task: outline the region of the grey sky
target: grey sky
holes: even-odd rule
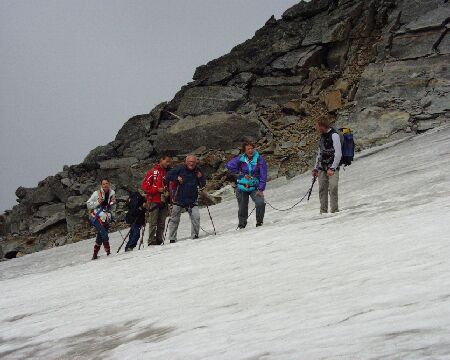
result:
[[[278,18],[284,10],[299,0],[149,0],[145,1],[115,0],[34,0],[0,0],[0,212],[16,203],[14,192],[18,186],[36,186],[38,181],[61,170],[64,164],[79,163],[92,148],[112,140],[123,123],[133,115],[149,112],[159,102],[170,99],[181,86],[190,80],[196,67],[228,52],[235,45],[253,36],[254,32],[273,14]]]

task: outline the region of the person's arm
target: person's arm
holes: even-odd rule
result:
[[[115,198],[115,193],[112,193],[109,202],[109,220],[111,221],[115,221],[115,212],[117,205],[116,196]],[[107,216],[108,218],[108,213]]]
[[[176,167],[172,169],[168,172],[166,177],[169,182],[174,181],[178,181],[178,177],[180,172],[181,167],[179,166]]]
[[[98,193],[96,190],[91,196],[86,203],[89,210],[93,210],[97,208],[99,206],[98,199]]]
[[[318,170],[320,165],[320,147],[319,147],[316,158],[316,160],[315,164],[314,169]]]
[[[333,133],[332,136],[333,145],[334,149],[334,159],[333,163],[331,167],[332,169],[336,169],[339,167],[342,156],[342,147],[340,137],[338,133]]]
[[[199,187],[202,191],[205,188],[206,184],[206,179],[202,171],[199,169],[197,173],[197,176]]]
[[[260,170],[259,168],[260,175],[258,189],[258,191],[262,192],[265,190],[267,179],[267,165],[266,160],[262,157],[260,157],[259,164]]]
[[[237,174],[240,172],[239,164],[240,162],[240,157],[238,156],[236,156],[226,163],[225,168],[232,172],[232,173]]]

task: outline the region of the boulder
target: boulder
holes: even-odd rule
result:
[[[138,162],[138,159],[135,157],[124,157],[122,158],[112,159],[99,162],[100,168],[101,169],[103,170],[116,169],[129,167],[134,164]]]
[[[394,37],[390,53],[391,56],[397,59],[409,59],[427,56],[432,54],[435,45],[441,37],[444,31],[439,29],[440,30],[433,30],[416,33],[408,33],[399,35]]]
[[[39,205],[47,203],[51,203],[57,200],[57,198],[55,194],[52,189],[47,186],[40,186],[42,187],[35,188],[31,193],[31,202],[36,205]]]
[[[388,141],[389,137],[398,132],[405,131],[410,124],[410,114],[404,111],[394,110],[390,110],[378,107],[369,107],[360,112],[357,117],[349,118],[345,117],[339,118],[336,124],[337,127],[346,126],[351,127],[354,133],[357,144],[363,148],[372,145]]]
[[[401,12],[400,15],[400,20],[399,18],[401,24],[408,24],[414,21],[433,10],[442,5],[444,1],[440,0],[410,0],[404,1],[400,4],[400,8]]]
[[[89,196],[83,195],[79,196],[73,196],[69,197],[65,205],[68,212],[79,211],[77,210],[87,209],[86,207],[86,203],[89,198]]]
[[[268,76],[270,77],[265,77],[259,78],[255,81],[253,87],[278,86],[287,85],[300,85],[304,83],[305,77],[303,76],[280,76],[276,77],[272,76]]]
[[[241,88],[232,86],[206,86],[202,87],[195,87],[187,89],[182,98],[177,111],[179,116],[210,114],[216,112],[224,112],[233,111],[246,101],[247,91]]]
[[[327,10],[332,0],[317,0],[315,1],[301,1],[297,4],[288,9],[283,13],[282,18],[287,20],[291,20],[297,18],[305,18],[303,19],[309,18],[326,10]]]
[[[127,145],[145,137],[151,130],[156,124],[156,121],[152,115],[148,114],[144,114],[142,115],[138,115],[131,118],[123,125],[116,136],[115,140],[121,141],[122,144]]]
[[[145,138],[131,143],[130,144],[128,148],[124,149],[123,154],[124,157],[134,157],[138,159],[138,160],[142,160],[150,158],[153,153],[154,148],[150,142],[147,138]]]
[[[332,90],[324,94],[324,101],[327,108],[329,112],[333,112],[341,108],[342,106],[341,90]]]
[[[338,22],[333,24],[333,19],[330,19],[328,14],[324,13],[315,17],[314,20],[313,26],[306,36],[302,42],[302,46],[306,46],[318,44],[325,44],[343,41],[347,39],[352,26],[350,18],[345,18]]]
[[[306,113],[307,106],[305,102],[301,100],[291,100],[289,101],[283,105],[283,112],[289,114],[300,114],[305,115]]]
[[[246,86],[254,79],[254,74],[253,74],[250,72],[241,72],[235,76],[229,81],[227,85],[230,86],[239,86],[239,87],[243,85]]]
[[[54,214],[48,218],[43,222],[39,222],[35,223],[30,226],[30,233],[35,234],[43,231],[63,221],[65,221],[66,217],[65,211],[63,211]]]
[[[286,85],[280,86],[255,86],[250,89],[249,96],[250,100],[258,104],[261,104],[266,101],[270,100],[274,104],[283,104],[293,99],[300,98],[304,90],[304,86],[300,85],[294,85],[290,86]]]
[[[115,157],[119,155],[118,154],[114,145],[118,146],[117,142],[113,142],[106,145],[100,146],[99,146],[90,151],[83,161],[85,163],[95,163],[101,161],[110,159]]]
[[[440,5],[440,6],[433,9],[423,14],[416,19],[408,23],[404,28],[408,31],[420,31],[443,27],[450,18],[450,3],[447,2]]]
[[[447,31],[444,36],[440,41],[437,47],[437,50],[439,54],[450,54],[450,30],[447,30]]]
[[[309,47],[301,48],[297,50],[292,51],[280,57],[273,62],[272,62],[271,66],[273,69],[291,73],[295,73],[298,69],[303,68],[308,68],[311,66],[320,66],[323,62],[323,48],[320,46],[311,46]]]
[[[236,114],[219,113],[215,113],[210,115],[190,116],[183,119],[160,135],[155,143],[155,147],[158,153],[169,151],[177,153],[185,153],[190,152],[202,146],[212,149],[231,149],[240,143],[244,137],[249,137],[256,139],[260,137],[262,129],[260,123],[255,115],[249,115],[245,116]]]
[[[44,205],[40,206],[38,210],[34,215],[35,217],[46,218],[54,216],[56,214],[61,213],[65,211],[65,204],[63,203],[54,203],[56,204]]]

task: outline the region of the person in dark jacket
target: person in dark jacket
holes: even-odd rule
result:
[[[135,248],[140,237],[142,227],[145,223],[145,198],[138,192],[133,192],[130,196],[128,204],[128,211],[125,220],[131,227],[129,235],[129,240],[125,248],[125,252],[131,251]]]
[[[182,211],[186,210],[189,214],[191,222],[191,238],[194,239],[198,238],[200,227],[200,214],[197,203],[199,188],[202,192],[206,185],[206,179],[200,170],[197,165],[197,158],[193,155],[188,155],[185,160],[185,164],[176,167],[168,172],[167,176],[167,180],[172,183],[172,206],[169,223],[169,238],[171,243],[175,243],[177,238],[177,232]]]
[[[339,211],[338,202],[338,194],[339,172],[340,164],[342,156],[342,149],[340,136],[335,129],[331,127],[330,123],[325,119],[319,119],[316,125],[317,130],[320,134],[320,140],[318,153],[315,166],[312,173],[313,177],[318,177],[319,183],[320,213],[322,214],[328,212],[328,198],[330,195],[330,207],[331,213],[335,213]]]
[[[230,171],[237,176],[237,184],[236,195],[239,208],[238,215],[239,223],[238,227],[241,229],[246,228],[248,216],[248,210],[249,196],[254,201],[256,208],[256,213],[257,227],[263,225],[265,210],[264,191],[266,186],[267,176],[267,167],[265,159],[259,153],[255,148],[254,144],[250,142],[245,142],[242,147],[242,154],[237,156],[229,161],[225,166]]]

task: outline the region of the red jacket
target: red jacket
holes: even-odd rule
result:
[[[161,203],[161,193],[157,190],[165,187],[165,181],[167,170],[163,168],[158,164],[155,167],[148,171],[142,182],[141,186],[144,191],[147,195],[147,202]]]

